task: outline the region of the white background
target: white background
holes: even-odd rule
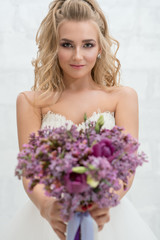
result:
[[[141,143],[141,149],[145,151],[149,157],[149,163],[142,168],[138,169],[132,188],[127,195],[136,207],[143,218],[158,237],[160,240],[160,153],[160,126],[159,128],[160,120],[160,0],[99,0],[98,2],[103,9],[108,21],[111,34],[120,42],[120,49],[118,54],[122,67],[122,84],[133,87],[137,91],[139,98],[139,111],[140,125],[139,140]],[[16,120],[16,98],[19,92],[29,90],[33,84],[34,78],[33,68],[30,61],[36,56],[35,36],[40,23],[47,12],[50,1],[46,0],[0,0],[0,119],[1,123],[0,134],[0,232],[15,214],[23,205],[27,198],[24,192],[21,182],[14,177],[14,170],[17,162],[16,158],[18,151]]]

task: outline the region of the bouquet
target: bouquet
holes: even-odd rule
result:
[[[67,236],[69,240],[79,239],[79,232],[81,224],[81,233],[83,236],[83,225],[87,217],[92,221],[87,221],[88,227],[88,232],[84,234],[86,239],[94,239],[89,235],[94,233],[90,230],[93,224],[91,217],[87,211],[88,207],[93,203],[97,203],[99,207],[111,207],[116,206],[119,202],[118,196],[115,192],[121,188],[119,180],[123,181],[125,186],[127,186],[129,176],[135,173],[136,168],[141,165],[146,161],[146,154],[137,152],[139,144],[131,135],[123,133],[123,128],[115,126],[111,129],[102,129],[104,122],[102,114],[97,121],[91,121],[87,123],[85,114],[85,128],[79,131],[74,123],[69,130],[64,126],[57,128],[46,127],[38,131],[38,135],[31,133],[28,144],[24,144],[22,150],[18,155],[18,164],[14,173],[20,178],[23,176],[30,179],[29,190],[32,190],[39,183],[43,184],[45,192],[48,196],[56,197],[62,205],[61,213],[64,220],[69,221]],[[80,205],[86,214],[75,212]],[[72,226],[76,223],[76,227]]]

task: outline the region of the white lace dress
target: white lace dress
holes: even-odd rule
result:
[[[98,240],[158,240],[147,225],[141,218],[136,210],[126,196],[124,196],[119,205],[111,209],[110,210],[110,222],[106,223],[102,231],[98,232]],[[52,229],[49,224],[46,220],[42,218],[37,208],[33,204],[30,199],[23,208],[17,215],[13,220],[11,224],[8,228],[8,236],[3,237],[3,240],[60,240],[56,234]],[[64,125],[67,121],[68,125],[68,128],[74,123],[70,120],[68,120],[63,116],[50,111],[43,117],[41,129],[46,126],[57,127]],[[97,120],[100,114],[103,114],[104,118],[104,128],[111,129],[115,124],[114,113],[108,112],[104,112],[102,113],[98,112],[94,112],[92,116],[87,121]],[[79,130],[84,127],[84,123],[78,125]]]

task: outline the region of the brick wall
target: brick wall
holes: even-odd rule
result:
[[[137,92],[139,96],[140,129],[139,136],[141,147],[149,156],[149,163],[137,171],[136,177],[128,196],[136,207],[143,218],[160,239],[160,193],[159,189],[160,179],[160,141],[159,136],[160,128],[159,126],[160,120],[160,46],[159,42],[160,36],[160,0],[111,0],[99,0],[100,5],[103,9],[106,15],[111,33],[120,43],[120,49],[118,54],[122,67],[122,84],[133,87]],[[16,111],[15,106],[18,93],[25,90],[29,90],[33,83],[34,76],[31,61],[36,54],[35,35],[41,21],[48,9],[49,0],[6,0],[4,1],[0,0],[0,93],[0,106],[1,118],[0,141],[0,157],[1,161],[0,168],[0,230],[7,223],[22,206],[27,199],[21,184],[14,176],[14,171],[18,149],[16,122]]]

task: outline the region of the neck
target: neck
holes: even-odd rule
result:
[[[94,82],[94,81],[91,76],[89,76],[82,78],[72,78],[65,76],[64,79],[65,89],[67,90],[76,92],[77,91],[89,90],[94,89],[99,86]]]

